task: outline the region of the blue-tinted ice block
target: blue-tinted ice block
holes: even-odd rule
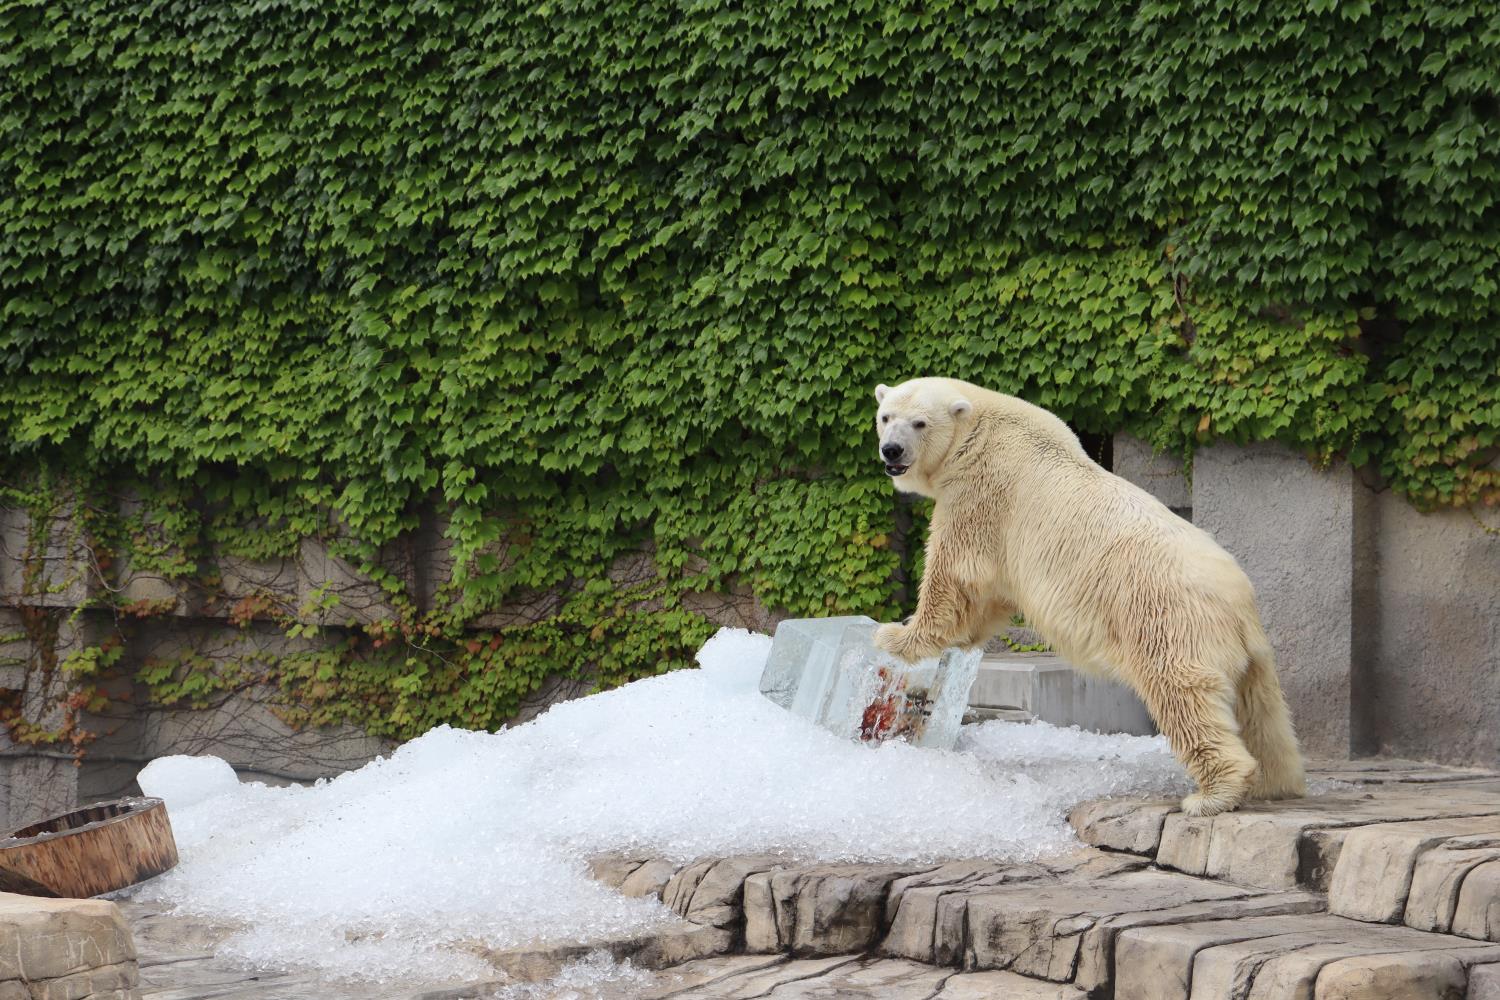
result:
[[[864,615],[833,618],[786,620],[778,627],[760,683],[760,691],[779,705],[842,736],[872,742],[898,738],[922,747],[952,749],[983,652],[948,649],[937,657],[909,665],[872,645],[877,623]]]

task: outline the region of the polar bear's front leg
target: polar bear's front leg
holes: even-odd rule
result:
[[[876,646],[908,662],[913,662],[938,655],[946,648],[969,640],[968,630],[965,626],[965,610],[969,603],[962,590],[944,574],[928,572],[924,576],[920,589],[917,609],[907,624],[886,624],[877,629],[874,640]]]

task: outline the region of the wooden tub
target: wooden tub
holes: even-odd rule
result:
[[[158,798],[126,798],[100,803],[49,818],[14,831],[0,843],[0,890],[39,896],[85,898],[129,886],[166,871],[177,864],[178,854],[164,803]]]

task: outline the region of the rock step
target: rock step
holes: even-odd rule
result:
[[[1447,781],[1429,780],[1387,784],[1376,793],[1347,793],[1283,802],[1251,804],[1238,811],[1210,818],[1186,817],[1167,801],[1105,800],[1079,806],[1069,818],[1085,843],[1154,859],[1159,867],[1252,887],[1327,892],[1330,912],[1357,920],[1389,923],[1492,942],[1500,941],[1500,781],[1464,774]]]
[[[836,998],[874,998],[892,1000],[1085,1000],[1086,995],[1074,987],[1040,982],[1007,972],[966,973],[900,960],[854,956],[829,959],[714,959],[687,964],[663,975],[661,985],[640,994],[640,1000],[749,1000],[764,997],[780,1000],[832,1000]]]
[[[1445,933],[1368,922],[1325,912],[1321,893],[1237,885],[1148,866],[1144,859],[1087,849],[1047,863],[1003,865],[968,861],[941,865],[795,865],[774,856],[705,860],[670,871],[646,858],[596,861],[594,871],[621,887],[661,886],[656,892],[695,928],[611,951],[653,968],[672,965],[671,974],[722,968],[726,953],[747,952],[741,981],[682,982],[668,995],[685,997],[798,996],[938,997],[967,995],[987,981],[963,976],[1004,972],[1019,996],[1154,1000],[1244,997],[1259,1000],[1371,997],[1454,998],[1483,997],[1490,981],[1500,986],[1500,946]],[[1467,842],[1458,853],[1490,850]],[[512,974],[525,972],[522,964],[503,963]],[[1436,873],[1427,879],[1437,886],[1449,884]],[[757,953],[772,965],[754,965]]]

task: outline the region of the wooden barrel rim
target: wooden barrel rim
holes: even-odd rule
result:
[[[16,829],[7,839],[0,840],[0,891],[55,897],[85,898],[120,889],[163,873],[177,864],[178,856],[165,803],[159,798],[128,798],[93,804]]]
[[[163,804],[163,799],[150,797],[127,797],[57,814],[16,829],[0,841],[0,856],[10,849],[70,836],[122,822]],[[105,812],[106,814],[78,825],[56,826],[61,822],[75,816],[86,815],[94,812]]]

